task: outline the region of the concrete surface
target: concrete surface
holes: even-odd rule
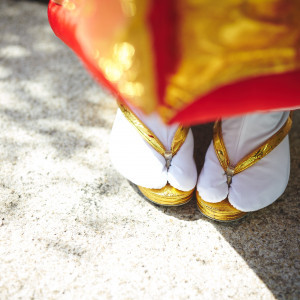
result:
[[[116,108],[113,99],[94,83],[72,52],[53,35],[48,25],[45,5],[35,2],[0,0],[0,157],[0,299],[300,299],[299,223],[300,113],[295,113],[293,130],[290,135],[292,163],[291,178],[286,192],[274,205],[250,215],[240,222],[228,225],[216,223],[205,218],[196,210],[195,199],[186,206],[175,208],[162,208],[151,204],[138,194],[133,186],[112,168],[108,155],[108,139]],[[195,154],[200,168],[202,159],[211,137],[211,125],[204,125],[194,129],[197,142]]]

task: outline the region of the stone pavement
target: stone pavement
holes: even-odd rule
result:
[[[25,1],[0,0],[0,157],[0,299],[300,299],[299,219],[300,139],[300,112],[294,114],[294,126],[290,135],[292,167],[289,185],[283,196],[272,206],[251,214],[239,222],[228,224],[220,224],[205,218],[196,210],[195,199],[181,208],[164,208],[153,205],[146,201],[126,179],[122,178],[113,168],[108,157],[108,139],[116,108],[114,101],[89,76],[73,53],[54,36],[48,25],[45,4]],[[205,151],[211,139],[211,124],[194,128],[196,143],[195,155],[200,169]]]

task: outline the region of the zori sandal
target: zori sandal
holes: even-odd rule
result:
[[[172,160],[178,152],[181,149],[189,134],[192,135],[189,128],[181,126],[178,126],[173,138],[170,149],[167,149],[158,137],[140,120],[136,114],[127,107],[119,103],[119,108],[125,118],[137,131],[142,138],[149,144],[144,146],[141,151],[146,150],[150,147],[156,151],[152,150],[153,155],[159,156],[160,161],[162,161],[160,155],[165,159],[165,167],[162,163],[161,167],[166,175],[172,165]],[[196,167],[192,166],[192,174],[191,179],[192,184],[189,184],[189,190],[181,190],[171,185],[168,178],[165,186],[161,188],[151,188],[142,186],[138,184],[138,180],[131,180],[130,176],[126,176],[125,172],[128,172],[128,161],[126,167],[123,172],[118,167],[118,163],[115,162],[111,154],[111,159],[117,170],[131,181],[136,184],[141,193],[149,200],[154,203],[165,206],[177,206],[182,205],[191,200],[195,188],[197,177]],[[143,173],[153,171],[154,166],[149,165],[149,162],[144,161],[140,162],[133,162],[136,163],[144,164],[148,163],[147,167],[145,167]],[[194,164],[192,152],[193,152],[193,140],[191,136],[189,136],[189,152],[191,155],[192,163]],[[177,177],[184,179],[184,172],[179,168],[178,174],[181,174]],[[138,147],[137,143],[126,141],[122,145],[132,143],[132,147]],[[124,131],[124,137],[121,137],[125,140],[127,133],[130,129],[128,127],[127,132]],[[121,148],[118,153],[115,149],[115,156],[120,156],[120,151],[122,152]],[[117,126],[124,126],[128,124],[123,123],[123,124]],[[124,155],[124,159],[126,159],[126,155]],[[117,142],[120,143],[118,138]],[[121,157],[119,161],[123,159]]]
[[[283,126],[264,143],[258,147],[242,159],[234,166],[231,164],[224,142],[222,134],[222,121],[216,121],[214,125],[213,142],[214,149],[219,162],[226,175],[228,187],[229,188],[232,182],[232,177],[237,174],[249,168],[267,155],[279,145],[287,135],[291,128],[292,124],[291,112]],[[199,208],[200,212],[209,218],[214,220],[226,222],[237,220],[245,216],[247,212],[239,210],[229,203],[228,197],[224,200],[220,202],[214,203],[207,202],[203,200],[197,191],[196,195],[198,208]]]

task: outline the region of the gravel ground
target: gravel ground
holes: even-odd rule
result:
[[[276,203],[233,224],[220,224],[202,217],[196,208],[195,199],[185,206],[176,208],[162,208],[151,204],[144,199],[128,181],[123,178],[113,169],[108,156],[108,140],[116,109],[113,99],[92,80],[72,52],[55,37],[48,25],[45,4],[36,2],[1,0],[0,5],[0,157],[0,299],[300,299],[299,221],[300,112],[294,114],[294,126],[290,135],[292,164],[291,177],[287,190]],[[211,138],[211,124],[194,128],[196,143],[195,155],[200,169],[203,156]]]

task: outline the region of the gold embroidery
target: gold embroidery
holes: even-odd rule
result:
[[[116,86],[122,97],[131,103],[136,107],[141,108],[144,112],[149,113],[154,111],[157,105],[154,64],[155,65],[152,53],[152,44],[150,33],[146,22],[149,2],[149,0],[122,0],[120,3],[125,20],[124,26],[107,39],[103,41],[95,41],[93,45],[93,51],[96,55],[94,57],[96,66],[100,69],[106,78]],[[95,0],[89,2],[97,1]]]
[[[75,15],[79,14],[78,29],[76,33],[83,50],[87,52],[88,57],[93,56],[95,64],[104,75],[116,88],[120,93],[121,97],[147,113],[157,110],[166,121],[170,120],[175,114],[196,99],[220,87],[237,81],[264,75],[276,74],[295,70],[300,68],[299,50],[300,46],[300,1],[294,0],[200,0],[176,0],[178,19],[176,26],[177,51],[181,55],[176,70],[168,79],[164,98],[159,104],[157,92],[157,74],[154,49],[151,29],[148,22],[148,13],[153,0],[124,0],[116,1],[120,6],[121,14],[124,19],[122,24],[111,30],[105,36],[105,27],[98,35],[97,18],[103,14],[99,7],[97,0],[66,0],[65,4]],[[90,15],[96,7],[97,11],[95,19]],[[95,31],[95,35],[86,36],[91,30]],[[92,26],[94,21],[97,26]]]
[[[175,74],[170,77],[166,93],[165,103],[160,109],[164,114],[166,121],[171,118],[187,104],[217,88],[239,80],[260,76],[286,72],[300,68],[299,52],[300,42],[300,1],[282,0],[218,0],[214,1],[208,0],[195,1],[191,0],[178,0],[178,8],[181,18],[178,33],[181,57],[181,61]]]

